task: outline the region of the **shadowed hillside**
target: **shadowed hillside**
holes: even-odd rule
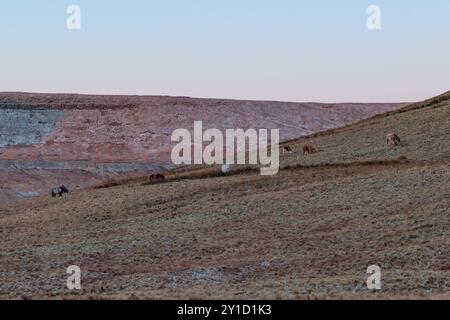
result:
[[[450,92],[443,96],[349,126],[289,142],[296,153],[282,156],[282,170],[278,176],[262,177],[258,171],[238,167],[228,176],[221,176],[217,167],[186,169],[171,173],[166,183],[150,184],[138,180],[111,187],[79,191],[63,199],[35,198],[0,206],[0,264],[0,298],[89,298],[259,298],[266,299],[355,298],[450,298],[450,210]],[[81,292],[73,293],[65,288],[66,268],[74,264],[80,266],[83,273]],[[366,270],[372,264],[382,268],[382,291],[368,292]],[[386,145],[386,133],[397,132],[403,140],[399,146]],[[301,149],[306,141],[319,151],[311,155],[304,155]]]

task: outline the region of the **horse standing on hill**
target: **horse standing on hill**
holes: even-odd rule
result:
[[[149,178],[150,182],[161,182],[166,180],[164,179],[166,179],[164,175],[160,174],[155,174],[157,175],[151,175]]]
[[[395,133],[390,133],[392,134],[388,134],[386,137],[387,144],[389,145],[389,144],[397,146],[398,145],[401,143],[401,140],[399,136]]]
[[[62,186],[55,188],[53,188],[51,192],[53,198],[57,196],[61,197],[65,194],[69,194],[69,190],[66,186],[62,185]]]
[[[283,154],[288,154],[290,155],[294,153],[294,151],[292,147],[290,146],[284,146],[283,149]]]
[[[315,148],[311,145],[307,143],[303,147],[303,153],[306,154],[313,154],[317,152]]]

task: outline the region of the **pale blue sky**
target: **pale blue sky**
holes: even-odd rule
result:
[[[450,89],[450,1],[446,0],[352,0],[148,0],[0,0],[0,91],[67,92],[117,94],[145,94],[268,100],[342,102],[412,101],[426,98]],[[66,7],[71,4],[80,5],[82,12],[82,30],[69,32],[66,27]],[[372,3],[382,8],[382,31],[371,31],[366,28],[367,8]]]

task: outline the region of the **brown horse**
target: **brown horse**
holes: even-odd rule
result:
[[[155,174],[157,175],[151,175],[149,178],[150,182],[160,182],[165,180],[166,179],[164,175],[160,174]]]
[[[390,133],[392,134],[388,134],[386,137],[387,144],[389,145],[389,144],[397,146],[398,145],[401,143],[401,140],[399,136],[395,133]]]
[[[313,154],[317,152],[313,146],[307,143],[303,146],[303,153],[306,154]]]

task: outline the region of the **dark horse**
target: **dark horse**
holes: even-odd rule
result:
[[[65,194],[69,194],[69,190],[66,186],[62,185],[62,186],[55,188],[53,188],[51,192],[53,198],[57,196],[62,197],[64,193]]]
[[[150,181],[153,182],[161,182],[165,180],[166,179],[164,175],[160,174],[155,174],[157,175],[151,175],[149,178]]]

